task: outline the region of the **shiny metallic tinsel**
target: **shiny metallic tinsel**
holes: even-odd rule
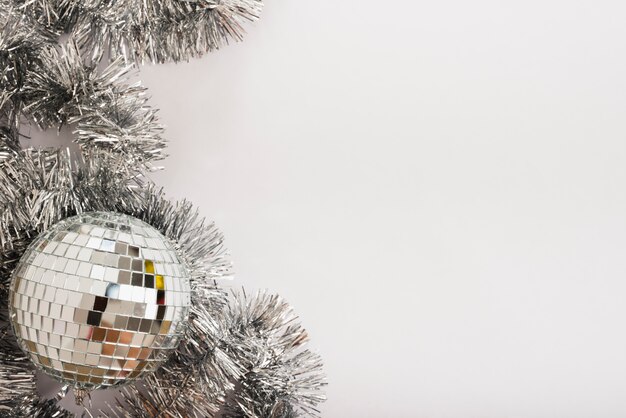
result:
[[[148,97],[145,89],[138,83],[130,83],[129,79],[132,66],[125,63],[123,57],[113,60],[104,70],[99,70],[95,62],[88,62],[72,37],[66,45],[60,46],[53,42],[54,36],[9,1],[0,0],[0,80],[0,127],[10,135],[4,135],[2,142],[3,148],[19,149],[19,126],[21,121],[30,120],[43,129],[68,124],[75,126],[76,141],[83,149],[100,149],[121,155],[129,165],[143,165],[145,169],[152,169],[151,163],[164,157],[165,140],[162,136],[163,129],[158,120],[155,110],[147,104]],[[6,150],[0,148],[0,160]]]
[[[192,305],[186,337],[164,366],[139,385],[125,387],[112,411],[99,411],[101,417],[277,417],[318,416],[317,405],[325,399],[322,390],[325,384],[320,357],[303,347],[309,336],[297,322],[292,310],[281,298],[264,293],[251,297],[242,292],[229,293],[219,288],[217,280],[231,277],[231,264],[223,245],[223,236],[211,222],[206,222],[188,201],[170,202],[144,175],[164,155],[165,141],[154,109],[148,105],[145,88],[129,82],[129,72],[134,62],[182,61],[200,55],[242,35],[241,21],[256,19],[262,3],[258,0],[159,0],[151,2],[136,0],[0,0],[0,200],[0,417],[65,417],[73,415],[56,404],[63,394],[47,401],[36,394],[34,367],[18,348],[6,318],[8,285],[13,268],[33,239],[53,224],[75,214],[90,211],[109,211],[130,214],[152,225],[173,241],[191,271]],[[72,124],[79,148],[78,152],[54,149],[20,149],[20,125],[27,121],[44,128]],[[70,32],[68,44],[60,48],[55,42],[60,32]],[[103,70],[97,64],[106,53],[113,59]]]
[[[225,292],[214,286],[203,286],[194,290],[187,334],[176,351],[164,366],[146,379],[142,386],[130,386],[122,390],[122,402],[112,411],[111,416],[120,417],[155,417],[162,413],[164,417],[213,417],[220,409],[225,391],[233,387],[233,383],[243,372],[243,368],[228,351],[228,331],[223,317],[227,301]]]
[[[144,388],[133,386],[122,390],[123,401],[113,411],[111,416],[128,418],[135,417],[159,417],[288,418],[320,415],[317,406],[326,399],[322,390],[326,383],[320,357],[304,347],[308,339],[307,333],[298,323],[291,307],[278,296],[260,292],[251,298],[241,291],[230,294],[228,305],[222,305],[223,297],[217,293],[207,299],[212,307],[196,304],[187,341],[162,369],[146,380]]]
[[[97,210],[113,211],[131,214],[153,225],[174,242],[183,257],[188,258],[190,254],[204,254],[190,265],[193,277],[193,316],[185,343],[179,347],[166,369],[161,370],[160,386],[149,387],[153,390],[179,382],[170,380],[168,370],[175,370],[201,380],[202,396],[215,398],[238,370],[229,356],[217,348],[211,349],[222,325],[218,313],[225,302],[224,294],[209,280],[230,276],[230,264],[223,248],[223,237],[211,223],[206,224],[188,202],[172,203],[166,200],[162,193],[147,183],[139,187],[129,181],[133,173],[119,156],[102,152],[85,157],[79,162],[74,162],[68,150],[42,150],[26,149],[0,163],[0,297],[6,310],[7,291],[11,273],[29,243],[50,225],[76,213]],[[28,374],[26,380],[5,381],[3,386],[12,396],[4,402],[14,409],[24,405],[46,409],[46,415],[55,403],[41,403],[35,398],[36,392],[24,392],[34,384],[34,377]],[[12,373],[15,366],[13,359],[0,357],[0,376]],[[32,373],[30,362],[18,351],[26,371]],[[212,364],[206,364],[199,360],[209,355],[214,355]],[[32,409],[14,416],[37,416]],[[7,334],[2,340],[14,344],[14,336]]]
[[[319,416],[317,406],[326,399],[322,389],[326,384],[321,357],[304,347],[309,338],[307,333],[298,322],[293,310],[280,296],[259,292],[254,298],[242,293],[235,293],[225,318],[228,324],[233,352],[243,365],[245,372],[237,381],[234,389],[226,393],[226,402],[222,412],[223,418],[250,417],[265,417],[288,418],[302,416]]]
[[[230,276],[231,263],[227,259],[223,245],[223,236],[212,223],[206,223],[188,202],[171,203],[149,183],[145,183],[139,171],[127,165],[122,157],[101,151],[79,156],[79,161],[73,161],[69,150],[42,150],[28,149],[19,152],[15,158],[9,158],[0,163],[0,250],[0,283],[6,284],[14,265],[32,239],[51,225],[74,214],[90,211],[111,211],[125,213],[135,216],[154,226],[177,245],[181,255],[189,264],[193,280],[218,279]]]
[[[94,61],[98,61],[105,55],[115,58],[121,56],[130,61],[160,63],[170,61],[185,61],[216,49],[232,40],[241,40],[244,33],[242,22],[258,19],[262,6],[261,0],[159,0],[147,2],[140,0],[113,1],[108,0],[15,0],[23,9],[37,18],[46,28],[59,32],[69,32],[75,35],[82,50],[86,51]]]
[[[127,165],[145,164],[164,157],[165,140],[162,136],[163,129],[156,116],[156,111],[148,106],[146,90],[138,84],[128,84],[128,74],[132,67],[124,64],[123,59],[118,58],[100,72],[95,64],[87,64],[73,41],[61,47],[49,47],[44,49],[40,55],[40,62],[28,71],[23,88],[19,94],[24,105],[23,111],[43,129],[68,123],[76,125],[76,142],[83,148],[96,148],[119,154],[125,158]]]
[[[207,223],[193,207],[190,202],[185,201],[173,203],[163,197],[162,192],[145,194],[145,201],[134,215],[156,228],[178,245],[184,259],[191,272],[192,285],[200,285],[214,279],[230,278],[232,264],[226,255],[223,245],[223,236],[213,222]]]
[[[138,170],[126,165],[123,159],[101,151],[88,154],[88,158],[83,158],[81,154],[73,159],[68,149],[28,149],[17,152],[14,158],[7,158],[0,163],[0,247],[3,251],[24,249],[28,241],[51,225],[73,214],[91,210],[110,210],[118,207],[122,210],[133,210],[141,196],[135,183],[141,180]]]
[[[28,72],[40,62],[40,56],[42,49],[53,42],[54,37],[51,33],[40,26],[30,16],[22,14],[11,0],[0,0],[0,117],[5,124],[16,126],[21,106],[17,93],[23,88]],[[20,144],[9,144],[15,148]]]

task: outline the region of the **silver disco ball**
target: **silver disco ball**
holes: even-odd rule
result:
[[[116,213],[94,212],[71,217],[54,225],[34,240],[17,265],[12,278],[9,300],[10,317],[19,343],[35,364],[49,375],[78,388],[91,389],[123,384],[157,369],[177,346],[188,318],[190,302],[189,272],[169,241],[153,227],[131,216]]]

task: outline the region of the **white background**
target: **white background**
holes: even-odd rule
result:
[[[626,289],[626,58],[626,3],[619,1],[473,1],[269,0],[260,21],[249,26],[245,41],[189,63],[143,67],[139,76],[149,88],[171,141],[165,170],[153,177],[172,198],[188,198],[223,229],[236,267],[236,285],[271,289],[290,300],[310,333],[313,347],[324,356],[329,383],[323,417],[626,417],[626,333],[624,329]]]

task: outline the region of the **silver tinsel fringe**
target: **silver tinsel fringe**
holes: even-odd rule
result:
[[[123,403],[114,408],[111,417],[129,418],[134,417],[154,417],[291,418],[303,416],[319,416],[317,405],[325,400],[323,389],[326,384],[320,357],[304,347],[308,339],[307,333],[298,323],[292,308],[281,297],[261,292],[251,297],[242,292],[232,292],[227,305],[221,307],[222,297],[218,294],[204,300],[214,305],[209,307],[201,303],[195,303],[187,340],[163,368],[145,381],[145,387],[132,386],[122,390]]]
[[[207,223],[188,202],[171,203],[150,184],[143,184],[142,174],[126,164],[123,158],[100,151],[77,156],[78,161],[74,161],[69,150],[44,150],[26,149],[0,163],[0,278],[0,283],[6,283],[14,265],[32,239],[51,225],[69,216],[89,211],[115,211],[130,214],[151,224],[174,242],[190,268],[193,282],[203,283],[207,280],[230,277],[231,264],[223,247],[223,236],[212,223]]]
[[[226,321],[229,325],[231,341],[236,341],[232,349],[243,364],[245,372],[237,381],[234,389],[226,393],[226,401],[221,416],[225,418],[248,417],[265,417],[288,418],[303,416],[319,416],[317,406],[325,400],[323,389],[326,383],[322,367],[321,357],[304,347],[309,338],[306,330],[301,327],[291,306],[279,296],[266,293],[259,293],[253,297],[249,297],[243,292],[234,294],[226,316]]]
[[[113,61],[101,72],[95,63],[88,64],[73,39],[63,46],[53,45],[51,36],[44,31],[38,30],[35,22],[20,14],[9,3],[0,1],[0,7],[8,7],[4,13],[0,12],[0,24],[4,25],[0,37],[0,125],[5,132],[2,146],[19,150],[19,138],[20,122],[24,120],[33,122],[43,129],[74,123],[77,144],[86,150],[95,149],[120,154],[128,165],[143,165],[145,169],[152,169],[152,162],[164,158],[165,140],[162,136],[163,130],[153,109],[147,104],[148,98],[146,89],[138,83],[129,83],[131,66],[126,64],[121,57]],[[0,159],[4,150],[0,149]]]
[[[0,27],[0,118],[2,125],[17,126],[21,105],[18,94],[23,87],[29,71],[40,62],[41,52],[45,46],[51,45],[54,39],[54,35],[42,28],[29,16],[23,14],[10,0],[0,0]],[[19,143],[13,143],[12,147],[19,148]]]
[[[230,264],[223,248],[223,237],[211,222],[207,224],[188,202],[172,203],[165,199],[162,193],[149,184],[138,187],[128,179],[131,174],[120,157],[102,152],[75,162],[68,150],[40,150],[28,149],[19,152],[0,163],[0,297],[5,310],[10,276],[17,262],[31,241],[49,226],[73,214],[95,210],[116,211],[130,214],[150,223],[173,241],[185,259],[189,259],[189,254],[201,255],[191,263],[194,308],[192,314],[196,320],[189,327],[189,337],[174,357],[179,359],[178,369],[175,362],[162,371],[162,384],[169,384],[169,371],[175,369],[182,373],[190,373],[190,365],[197,364],[198,375],[193,378],[203,380],[203,398],[218,393],[223,381],[228,382],[235,368],[228,356],[223,353],[217,354],[213,366],[201,365],[197,359],[218,351],[206,349],[220,327],[218,311],[225,303],[224,293],[215,287],[212,280],[230,276]],[[31,373],[26,381],[6,381],[4,387],[12,396],[5,403],[16,409],[21,405],[33,405],[50,411],[54,403],[41,403],[35,398],[36,392],[27,392],[20,385],[27,384],[34,391],[32,371],[29,360],[18,350],[26,370]],[[0,376],[13,374],[15,366],[14,359],[0,357]],[[1,340],[14,342],[12,335],[6,334]],[[30,409],[19,416],[36,416]]]
[[[20,8],[37,19],[45,27],[58,33],[67,32],[75,35],[82,50],[88,53],[91,60],[98,61],[104,56],[122,57],[130,62],[147,62],[159,63],[171,61],[185,61],[219,48],[232,40],[241,40],[244,33],[242,23],[258,19],[263,3],[259,0],[159,0],[148,2],[137,0],[118,1],[104,0],[15,0]]]
[[[173,203],[163,197],[163,193],[146,193],[146,200],[139,211],[132,214],[137,217],[152,225],[178,245],[182,256],[191,270],[192,286],[207,283],[207,280],[231,278],[231,269],[232,265],[223,246],[223,236],[212,222],[208,223],[200,215],[190,202],[185,201]]]
[[[165,141],[162,136],[163,129],[156,116],[156,111],[148,106],[146,90],[138,84],[128,85],[128,74],[132,67],[124,64],[121,58],[115,60],[101,72],[95,65],[84,64],[84,59],[74,41],[64,46],[45,48],[40,55],[40,63],[29,70],[23,87],[20,93],[21,100],[24,104],[22,111],[30,117],[42,129],[69,123],[76,124],[76,141],[81,147],[102,149],[122,155],[130,165],[144,164],[164,157]]]

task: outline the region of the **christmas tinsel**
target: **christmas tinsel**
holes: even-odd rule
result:
[[[128,81],[139,62],[185,61],[243,37],[242,22],[258,18],[262,4],[256,0],[161,0],[157,1],[55,0],[0,0],[0,204],[0,417],[68,417],[73,415],[58,405],[66,389],[55,398],[45,400],[37,394],[35,368],[16,343],[8,320],[7,295],[13,269],[32,240],[53,224],[72,215],[92,211],[110,211],[132,215],[152,225],[173,242],[191,271],[192,307],[185,339],[163,367],[139,384],[124,387],[109,410],[90,412],[101,417],[279,417],[318,416],[325,383],[320,357],[305,347],[308,337],[291,308],[281,297],[264,292],[249,296],[244,290],[232,291],[219,284],[232,275],[231,264],[223,244],[224,238],[214,224],[205,220],[189,201],[171,202],[145,175],[155,168],[155,162],[166,157],[164,131],[142,85]],[[20,140],[25,124],[48,130],[73,125],[78,151],[66,149],[21,149]],[[58,44],[61,34],[67,39],[63,45]]]

